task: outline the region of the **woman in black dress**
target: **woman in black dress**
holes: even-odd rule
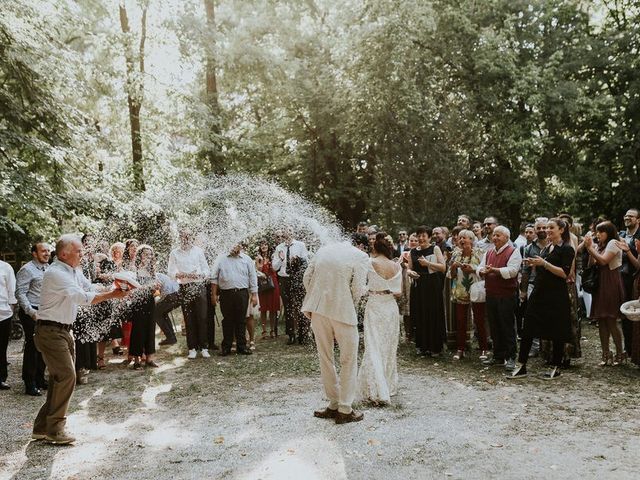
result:
[[[415,279],[411,288],[410,299],[410,309],[411,323],[414,329],[416,347],[418,355],[427,356],[439,355],[442,350],[446,335],[446,329],[443,290],[446,265],[443,254],[439,248],[431,243],[431,228],[420,226],[416,231],[419,245],[411,250],[409,258],[409,269],[419,276]]]
[[[551,370],[545,374],[545,379],[554,379],[560,375],[559,368],[562,364],[565,343],[571,342],[571,304],[566,280],[572,268],[575,251],[571,244],[568,224],[562,219],[554,218],[549,220],[547,227],[547,237],[550,243],[538,256],[526,259],[528,265],[537,268],[534,289],[528,301],[519,353],[518,363],[509,378],[515,379],[527,376],[526,365],[534,337],[552,341],[552,349]]]
[[[155,256],[153,248],[149,245],[141,244],[138,248],[134,257],[137,280],[142,286],[132,291],[132,325],[129,354],[135,358],[134,369],[142,369],[142,358],[145,357],[145,367],[159,367],[154,360],[154,355],[156,351],[155,342],[155,329],[156,325],[154,316],[155,304],[155,292],[161,287],[156,277],[155,266]]]

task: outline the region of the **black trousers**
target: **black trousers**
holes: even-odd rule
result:
[[[283,302],[285,317],[285,333],[290,337],[295,337],[297,332],[298,339],[303,340],[307,337],[309,329],[309,320],[304,316],[300,310],[304,299],[305,292],[304,287],[299,281],[289,277],[284,277],[278,276],[281,296]]]
[[[633,323],[621,314],[621,325],[624,339],[624,349],[630,356],[633,348],[632,342],[633,334]],[[633,292],[634,276],[630,274],[621,274],[625,293],[625,301],[633,300]]]
[[[82,343],[76,339],[75,344],[76,357],[75,358],[75,366],[76,372],[82,369],[93,370],[97,370],[97,343],[95,342]]]
[[[132,325],[130,340],[129,354],[135,356],[147,355],[155,353],[155,318],[154,316],[155,302],[152,292],[147,292],[136,304],[133,310]]]
[[[206,290],[207,302],[207,330],[208,344],[210,348],[215,348],[215,329],[216,307],[217,306],[213,305],[210,299],[211,289],[211,283],[207,282]]]
[[[208,347],[207,311],[209,300],[209,296],[204,282],[194,282],[180,285],[179,296],[186,327],[187,339],[187,345],[189,350],[195,349],[198,350]]]
[[[176,334],[171,320],[168,314],[180,306],[180,298],[178,292],[176,292],[164,296],[160,301],[155,304],[154,312],[155,322],[159,327],[165,336],[166,339],[170,341],[176,341]]]
[[[561,341],[552,341],[552,350],[551,365],[559,367],[562,366],[562,363],[564,355],[564,348],[565,342]],[[520,345],[520,349],[518,361],[521,363],[526,364],[528,360],[528,356],[530,351],[533,344],[533,338],[524,336],[521,340]]]
[[[229,289],[227,290],[220,290],[219,296],[220,300],[220,306],[223,317],[222,324],[223,333],[222,352],[229,352],[234,338],[235,337],[238,352],[246,350],[246,336],[245,332],[246,326],[246,317],[249,301],[249,293],[248,289]]]
[[[46,382],[44,376],[45,370],[45,363],[41,354],[37,349],[34,342],[35,326],[35,320],[27,314],[21,308],[19,312],[19,318],[24,329],[25,341],[23,357],[22,378],[26,385],[42,385]]]
[[[7,351],[9,339],[11,331],[11,321],[12,323],[11,317],[4,320],[0,321],[0,382],[5,382],[7,378],[8,374],[8,370]]]
[[[493,341],[493,357],[497,360],[502,360],[515,359],[517,350],[516,339],[515,313],[516,299],[515,294],[510,297],[500,298],[487,296],[486,301],[486,314],[490,327],[491,336]]]

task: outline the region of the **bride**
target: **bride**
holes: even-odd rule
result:
[[[364,317],[364,340],[365,348],[362,362],[358,375],[358,396],[360,400],[382,405],[390,403],[390,397],[397,393],[397,351],[400,316],[396,298],[401,295],[401,266],[391,259],[393,248],[385,233],[377,233],[374,243],[368,273],[368,284],[369,294]]]

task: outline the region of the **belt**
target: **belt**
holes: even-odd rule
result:
[[[246,291],[249,289],[247,288],[233,288],[229,289],[222,289],[219,291],[224,292],[241,292]]]
[[[70,331],[72,327],[72,324],[65,324],[58,322],[46,320],[37,320],[37,325],[48,326],[58,327],[67,331]]]

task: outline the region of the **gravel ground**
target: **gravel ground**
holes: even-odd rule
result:
[[[546,477],[591,479],[636,478],[640,471],[640,370],[631,366],[598,368],[597,333],[593,327],[585,327],[584,358],[553,383],[533,376],[514,384],[505,380],[501,368],[484,369],[474,357],[454,364],[448,355],[438,360],[416,358],[405,344],[399,350],[400,390],[392,406],[385,408],[362,407],[366,418],[360,423],[341,425],[312,417],[312,410],[324,406],[315,351],[308,347],[286,347],[284,338],[259,342],[255,356],[186,360],[184,343],[160,350],[161,369],[133,372],[111,362],[105,371],[91,373],[89,384],[77,388],[71,404],[67,429],[79,438],[75,446],[59,447],[29,441],[32,421],[44,399],[24,396],[19,379],[21,359],[19,342],[10,343],[10,381],[14,389],[0,393],[3,414],[0,418],[0,479],[258,479],[366,479],[499,478],[537,479]],[[531,362],[530,372],[545,371],[539,359]]]

